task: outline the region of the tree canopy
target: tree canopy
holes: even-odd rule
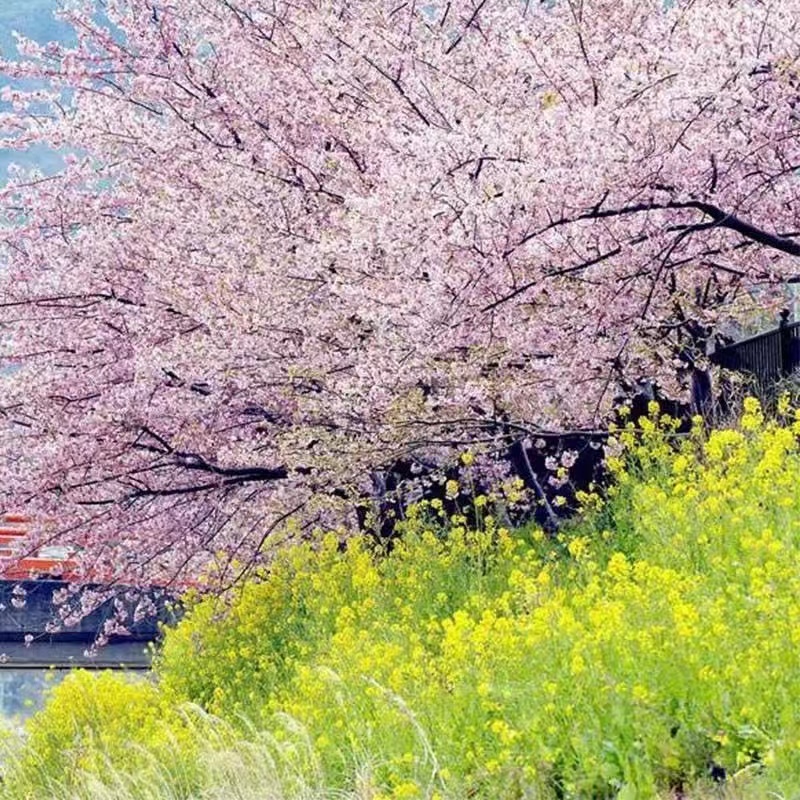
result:
[[[67,151],[61,171],[50,177],[17,168],[2,189],[1,361],[8,369],[0,382],[0,505],[48,520],[44,533],[77,542],[121,579],[146,582],[194,574],[220,552],[246,564],[290,515],[310,525],[348,507],[349,495],[369,490],[369,471],[398,457],[433,455],[454,444],[491,447],[499,433],[602,426],[620,384],[645,375],[681,392],[676,362],[719,323],[799,277],[800,223],[797,204],[799,0],[556,0],[549,2],[498,0],[336,0],[85,0],[61,12],[78,35],[76,47],[20,41],[21,60],[0,61],[3,74],[37,81],[35,91],[3,90],[12,109],[0,116],[2,146],[21,149],[42,143]]]

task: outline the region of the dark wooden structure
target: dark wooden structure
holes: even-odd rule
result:
[[[114,600],[108,600],[73,626],[61,626],[53,631],[53,623],[58,619],[57,608],[53,603],[54,592],[67,588],[69,584],[59,580],[36,580],[18,581],[0,580],[0,669],[67,669],[78,667],[89,669],[118,669],[139,670],[148,669],[151,661],[150,646],[159,636],[159,622],[171,620],[170,597],[162,590],[148,591],[148,598],[155,606],[158,615],[130,624],[130,635],[110,637],[108,643],[98,649],[93,647],[105,623],[115,612]],[[118,591],[116,604],[123,603],[124,591]],[[103,590],[99,585],[88,589]],[[80,601],[77,593],[74,601]]]
[[[789,310],[782,310],[778,327],[744,339],[717,350],[709,357],[712,363],[727,369],[748,374],[753,378],[761,390],[768,391],[781,379],[796,371],[800,366],[800,322],[789,322]]]

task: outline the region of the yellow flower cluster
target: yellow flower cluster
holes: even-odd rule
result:
[[[5,753],[6,783],[4,797],[42,798],[56,796],[55,786],[61,785],[65,796],[73,796],[71,789],[88,775],[104,775],[112,764],[116,769],[154,778],[161,772],[188,780],[197,756],[197,743],[187,717],[179,713],[175,699],[145,678],[132,678],[120,673],[75,671],[53,690],[45,712],[37,715],[28,723],[24,750],[17,753]]]

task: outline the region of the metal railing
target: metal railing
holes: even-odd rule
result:
[[[712,363],[731,370],[748,373],[763,387],[767,387],[800,368],[800,322],[788,322],[789,312],[783,310],[779,326],[772,330],[753,336],[717,350],[709,356]]]

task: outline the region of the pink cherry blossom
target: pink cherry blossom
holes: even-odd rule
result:
[[[58,147],[71,153],[54,177],[16,168],[0,193],[2,240],[0,365],[11,367],[2,378],[0,510],[23,510],[37,519],[37,544],[64,543],[79,547],[85,580],[170,585],[205,574],[211,585],[234,581],[275,546],[346,518],[370,471],[401,456],[498,449],[508,436],[602,425],[624,380],[655,377],[673,397],[685,390],[673,361],[687,347],[700,359],[707,330],[784,301],[784,283],[799,278],[797,30],[800,0],[720,2],[716,0],[557,0],[551,3],[463,0],[433,3],[224,0],[107,0],[102,20],[91,2],[72,4],[61,14],[77,31],[75,47],[21,41],[22,61],[0,61],[0,71],[46,88],[3,90],[13,107],[0,115],[0,141],[7,148]]]

